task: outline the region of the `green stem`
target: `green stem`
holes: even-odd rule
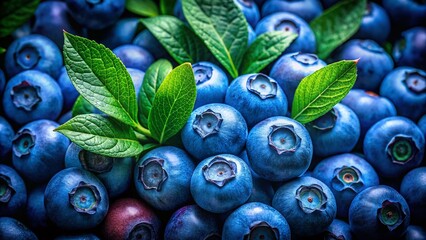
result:
[[[152,137],[151,132],[147,129],[143,127],[139,124],[137,124],[136,127],[136,132],[146,136],[147,137]]]
[[[147,136],[136,131],[135,130],[135,134],[139,142],[143,144],[144,143],[148,143],[153,141],[148,137]]]

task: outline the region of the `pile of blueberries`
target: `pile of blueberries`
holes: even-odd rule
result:
[[[282,55],[261,73],[246,74],[232,80],[217,64],[206,62],[192,63],[197,89],[197,97],[194,110],[180,134],[180,143],[153,149],[139,158],[110,158],[83,150],[53,129],[70,119],[72,106],[79,95],[72,84],[62,63],[63,30],[95,40],[113,50],[127,68],[138,92],[146,69],[156,60],[162,58],[173,60],[150,32],[139,25],[139,17],[125,10],[125,0],[71,0],[67,1],[42,1],[31,20],[13,33],[0,66],[0,239],[341,239],[417,239],[426,239],[426,171],[425,162],[426,110],[426,1],[383,0],[368,2],[359,31],[327,59],[319,59],[316,54],[315,36],[308,23],[338,1],[334,0],[235,0],[249,22],[250,42],[264,32],[278,30],[298,33],[298,37]],[[323,116],[310,123],[302,124],[289,117],[295,90],[303,78],[334,61],[359,58],[358,76],[354,87],[344,99]],[[185,21],[179,0],[174,7],[175,16]]]

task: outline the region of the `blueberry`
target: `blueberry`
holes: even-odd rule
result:
[[[137,97],[139,94],[140,89],[142,85],[145,74],[145,72],[138,69],[132,68],[127,68],[127,70],[130,75],[132,79],[136,94]]]
[[[422,240],[426,239],[426,229],[423,227],[414,225],[409,225],[405,234],[405,240]]]
[[[426,185],[424,184],[426,181],[426,167],[420,167],[412,170],[405,175],[402,180],[400,188],[400,192],[407,202],[409,206],[411,214],[411,224],[424,224],[424,221],[426,213]]]
[[[324,239],[327,240],[333,240],[333,239],[337,240],[341,239],[346,240],[350,240],[352,239],[352,235],[349,224],[346,222],[338,219],[334,219],[332,223],[328,226],[327,230],[324,233]]]
[[[395,43],[392,51],[392,55],[395,60],[397,66],[408,66],[417,68],[426,69],[426,27],[415,27],[402,32],[401,36]]]
[[[79,93],[74,86],[69,77],[67,71],[62,71],[61,75],[60,76],[57,81],[58,84],[61,90],[61,91],[63,98],[63,109],[66,110],[70,110],[73,106],[76,100],[79,95]]]
[[[268,181],[258,177],[255,177],[252,173],[253,187],[252,192],[249,199],[248,199],[246,203],[253,202],[258,202],[263,203],[269,205],[271,205],[273,196],[275,192],[273,187],[271,183]]]
[[[249,198],[253,188],[252,177],[248,165],[240,158],[230,154],[222,154],[207,158],[198,164],[193,173],[190,186],[191,193],[196,203],[202,208],[208,211],[216,213],[223,213],[233,209],[245,203]]]
[[[250,26],[254,28],[259,20],[260,18],[260,14],[259,9],[257,5],[254,0],[234,0],[234,2],[241,10],[247,21]]]
[[[154,57],[156,59],[164,58],[168,56],[168,54],[164,47],[161,44],[152,34],[149,30],[145,29],[135,36],[132,43],[149,51]],[[176,1],[179,2],[181,1]]]
[[[251,203],[248,203],[241,206],[230,214],[224,223],[222,234],[224,240],[231,239],[286,239],[290,240],[291,238],[290,228],[285,218],[275,209],[268,205],[262,203],[255,202]]]
[[[5,113],[8,118],[13,122],[20,125],[36,120],[43,119],[55,120],[61,113],[63,106],[63,98],[60,87],[55,80],[48,75],[39,71],[33,70],[28,70],[17,75],[8,81],[3,97],[3,108],[8,110]]]
[[[246,123],[242,115],[234,108],[228,105],[219,103],[213,103],[204,105],[194,110],[187,121],[181,132],[181,136],[182,142],[186,150],[199,161],[206,158],[217,154],[226,153],[237,155],[242,151],[245,145],[248,132]]]
[[[301,52],[312,53],[316,53],[316,41],[315,36],[312,30],[306,21],[296,15],[289,13],[283,12],[275,13],[262,18],[256,26],[255,31],[258,36],[266,32],[277,31],[281,31],[298,34],[298,36],[283,53]]]
[[[395,189],[385,185],[380,185],[376,186],[370,187],[357,194],[357,195],[352,202],[349,211],[349,223],[353,234],[360,239],[397,239],[406,231],[410,221],[410,211],[406,201]]]
[[[419,128],[422,132],[426,140],[426,114],[422,116],[417,123],[417,124]]]
[[[53,176],[48,183],[45,190],[44,201],[48,218],[59,228],[67,230],[81,230],[93,228],[99,225],[103,220],[108,212],[109,202],[107,191],[101,181],[93,174],[80,168],[75,167],[63,169]]]
[[[256,34],[253,28],[249,25],[248,26],[248,46],[250,46],[256,39]]]
[[[104,44],[107,48],[113,49],[121,45],[131,44],[133,39],[136,35],[138,28],[139,18],[131,17],[127,17],[120,19],[111,26],[107,27],[106,29],[98,30],[99,31],[93,30],[88,33],[89,37],[93,37],[97,42]]]
[[[394,64],[390,55],[379,45],[375,41],[367,39],[368,40],[353,39],[342,45],[337,51],[335,57],[336,60],[354,59],[360,59],[357,65],[357,78],[353,88],[359,88],[373,91],[378,90],[383,79],[393,68]]]
[[[133,179],[138,195],[145,201],[155,208],[161,210],[166,211],[175,210],[191,200],[190,183],[193,171],[195,166],[192,160],[185,151],[179,148],[170,146],[162,146],[148,152],[138,161],[134,169]]]
[[[313,174],[312,176],[324,182],[332,191],[336,200],[337,206],[337,217],[344,219],[348,218],[349,207],[354,197],[360,192],[368,187],[378,185],[379,183],[379,178],[373,167],[364,159],[357,155],[349,153],[345,153],[326,158],[320,161],[313,170]]]
[[[71,111],[66,112],[59,117],[57,123],[61,125],[68,121],[73,117],[72,114],[72,110],[69,110]]]
[[[7,120],[4,117],[0,116],[0,158],[4,158],[5,157],[11,152],[12,146],[12,142],[15,134],[14,130]]]
[[[333,194],[327,186],[318,179],[311,177],[301,177],[285,183],[276,191],[271,205],[280,212],[288,222],[293,236],[312,236],[320,233],[326,230],[328,226],[332,223],[336,215],[336,202]]]
[[[0,217],[0,237],[3,239],[9,239],[36,240],[38,239],[36,235],[21,222],[18,220],[13,218],[7,217]]]
[[[56,79],[61,72],[61,68],[63,64],[62,54],[56,44],[52,40],[42,35],[32,34],[15,40],[9,46],[5,55],[5,69],[9,77],[13,77],[17,74],[26,70],[38,70],[49,74],[52,78]]]
[[[260,177],[270,181],[286,181],[301,175],[307,170],[311,162],[313,149],[311,139],[308,132],[304,126],[295,120],[282,116],[277,116],[266,119],[254,126],[249,133],[246,146],[248,157],[252,168]]]
[[[297,87],[302,79],[323,67],[327,65],[325,62],[318,58],[316,54],[296,52],[294,53],[289,53],[282,56],[274,63],[270,72],[269,76],[275,80],[284,91],[287,97],[289,109],[291,109],[295,92]]]
[[[99,240],[101,239],[94,234],[89,233],[87,234],[80,234],[62,235],[58,236],[53,240]]]
[[[426,21],[426,3],[421,0],[408,1],[404,0],[383,0],[382,4],[384,8],[388,13],[391,19],[392,23],[392,27],[396,30],[403,29],[407,29],[414,26],[423,25]]]
[[[145,72],[148,68],[154,61],[154,59],[150,52],[149,52],[143,48],[133,44],[125,44],[127,45],[122,45],[117,47],[113,49],[113,53],[120,59],[127,68],[135,68],[141,70]]]
[[[23,180],[17,172],[12,168],[4,164],[0,164],[0,217],[12,217],[17,216],[21,214],[26,205],[27,201],[27,193],[26,186]]]
[[[329,111],[322,116],[311,122],[305,125],[311,137],[314,151],[314,155],[323,157],[352,151],[358,141],[360,134],[360,125],[359,120],[355,112],[345,105],[344,104],[338,103]]]
[[[368,2],[365,9],[361,24],[358,30],[352,38],[359,39],[370,39],[376,42],[380,43],[384,43],[387,39],[391,30],[390,20],[388,14],[382,6],[376,3],[372,2]]]
[[[297,15],[303,19],[307,22],[311,21],[322,13],[323,9],[320,0],[300,0],[296,1],[292,0],[267,0],[264,4],[262,8],[262,16],[264,17],[271,14],[279,12],[288,12]]]
[[[374,167],[379,175],[386,178],[398,178],[410,170],[420,165],[424,156],[425,148],[425,139],[422,133],[415,123],[405,117],[395,116],[382,119],[371,127],[366,134],[363,145],[363,148],[366,160]]]
[[[226,92],[228,88],[228,78],[225,72],[221,68],[214,64],[210,62],[199,62],[191,65],[192,67],[196,83],[197,95],[195,104],[194,109],[207,104],[212,103],[224,103],[225,99]]]
[[[45,232],[48,228],[52,227],[51,223],[48,218],[44,204],[44,195],[46,184],[42,184],[37,186],[29,191],[28,195],[28,199],[26,207],[26,216],[28,220],[28,224],[29,228],[36,231]]]
[[[221,234],[219,228],[219,223],[215,215],[201,208],[197,205],[189,205],[181,208],[174,212],[168,221],[165,230],[164,235],[164,239],[170,240],[193,239],[214,239],[214,237],[220,239]]]
[[[413,120],[416,121],[424,114],[426,114],[426,72],[422,70],[410,67],[398,67],[386,75],[380,87],[380,95],[389,99],[394,103],[398,115],[404,116]]]
[[[4,89],[6,84],[6,80],[4,72],[0,67],[0,97],[2,97]]]
[[[226,92],[225,103],[235,108],[241,113],[245,120],[249,129],[259,122],[267,118],[275,116],[284,116],[287,112],[288,104],[286,95],[276,81],[265,74],[260,73],[258,74],[246,74],[238,77],[232,81]]]

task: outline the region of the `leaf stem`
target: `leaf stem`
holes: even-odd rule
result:
[[[147,129],[143,127],[139,124],[136,124],[136,133],[141,134],[139,135],[144,135],[146,137],[152,137],[151,132]],[[139,137],[138,138],[139,140]]]

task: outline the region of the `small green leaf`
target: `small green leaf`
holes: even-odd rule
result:
[[[324,13],[309,23],[316,36],[317,48],[317,55],[323,59],[327,58],[332,51],[343,43],[356,33],[361,23],[366,7],[366,0],[346,0],[338,3],[323,12]]]
[[[182,0],[182,4],[185,17],[194,31],[203,41],[217,59],[230,74],[235,79],[238,75],[238,70],[243,59],[244,51],[247,47],[248,37],[248,28],[247,23],[243,14],[239,8],[234,2],[234,0]]]
[[[173,15],[174,5],[175,7],[176,1],[177,0],[160,0],[160,11],[162,15]]]
[[[171,16],[157,16],[159,17],[142,19],[140,20],[159,41],[174,59],[180,64],[187,62],[195,63],[203,60],[207,60],[211,58],[210,53],[199,37],[192,32],[192,30],[181,21],[175,17]]]
[[[80,95],[76,100],[73,106],[72,111],[72,116],[74,117],[78,115],[85,114],[94,113],[98,110],[97,109]]]
[[[177,133],[183,127],[190,115],[194,106],[196,95],[196,86],[191,64],[189,63],[184,63],[171,71],[166,77],[157,92],[155,96],[151,111],[149,115],[148,125],[152,135],[152,137],[162,144]]]
[[[274,31],[265,33],[257,37],[256,39],[250,46],[245,53],[241,68],[242,74],[255,73],[259,72],[269,64],[279,57],[292,42],[297,36],[297,34],[290,34],[280,31]]]
[[[357,70],[356,65],[359,60],[345,60],[336,62],[320,69],[303,79],[300,83],[295,92],[292,108],[292,118],[304,124],[312,121],[323,115],[330,110],[345,97],[354,84],[357,76]]]
[[[173,68],[172,64],[168,60],[160,59],[152,64],[147,70],[145,74],[143,82],[140,89],[138,98],[139,116],[139,121],[143,127],[148,127],[148,117],[151,110],[155,95],[158,89],[165,78],[172,70]]]
[[[40,0],[4,0],[0,2],[0,38],[7,36],[30,19],[33,15],[39,4]]]
[[[6,49],[5,49],[1,47],[0,48],[0,54],[2,54],[6,52]]]
[[[90,40],[67,33],[65,33],[64,54],[65,65],[69,76],[77,91],[91,104],[103,112],[131,126],[135,127],[139,125],[137,119],[137,105],[135,89],[131,78],[126,68],[123,64],[114,54],[111,50],[102,45]]]
[[[101,155],[112,157],[120,157],[118,158],[135,156],[143,151],[143,147],[138,141],[131,127],[120,122],[110,117],[103,117],[97,114],[85,114],[81,115],[78,115],[57,128],[56,131],[62,133],[72,141],[84,149]]]
[[[141,16],[146,17],[154,17],[158,15],[159,15],[158,7],[157,6],[155,2],[151,0],[126,0],[126,8],[128,11]]]

